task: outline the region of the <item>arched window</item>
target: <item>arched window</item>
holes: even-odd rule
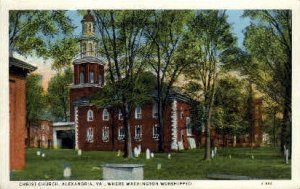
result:
[[[135,119],[141,119],[142,117],[142,111],[141,106],[137,106],[135,109]]]
[[[89,72],[89,81],[90,83],[94,83],[94,72]]]
[[[82,46],[82,54],[85,55],[86,55],[86,43],[83,43]]]
[[[186,124],[187,132],[187,136],[191,136],[192,134],[192,130],[191,121],[190,117],[186,117]]]
[[[94,139],[93,134],[93,128],[89,127],[87,130],[86,135],[86,141],[90,143],[94,142],[93,141],[93,137]]]
[[[87,121],[93,121],[94,119],[94,115],[92,110],[88,110],[87,115]]]
[[[125,138],[125,128],[124,127],[120,127],[118,131],[118,140],[124,140]]]
[[[80,84],[83,84],[85,82],[84,73],[85,72],[80,72]]]
[[[105,109],[107,108],[103,109],[103,115],[102,116],[104,121],[108,121],[109,119],[109,113],[107,109]]]
[[[160,129],[159,131],[159,127],[156,123],[153,127],[153,138],[155,139],[159,139]]]
[[[88,45],[88,55],[92,55],[93,49],[93,45],[94,44],[90,43]]]
[[[135,138],[134,136],[135,140],[142,140],[142,126],[140,125],[136,125],[135,128]]]

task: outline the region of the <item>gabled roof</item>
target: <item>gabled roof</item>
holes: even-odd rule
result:
[[[38,68],[34,66],[18,59],[13,57],[9,57],[9,67],[14,67],[12,66],[23,69],[29,72],[31,72],[37,69]]]

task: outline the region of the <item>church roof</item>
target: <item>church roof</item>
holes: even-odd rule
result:
[[[88,10],[86,15],[84,16],[82,21],[90,22],[94,22],[94,18],[91,14],[91,12],[92,11]]]

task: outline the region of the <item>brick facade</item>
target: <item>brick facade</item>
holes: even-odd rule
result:
[[[52,121],[45,120],[41,120],[36,123],[30,126],[30,133],[27,132],[26,136],[27,146],[28,147],[51,148],[53,143],[53,125]]]
[[[36,68],[24,62],[14,58],[10,57],[9,62],[9,105],[10,127],[10,170],[17,170],[25,168],[25,142],[26,120],[26,76],[29,71],[32,71]]]

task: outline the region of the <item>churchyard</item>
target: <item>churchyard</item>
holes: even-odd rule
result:
[[[71,173],[70,180],[98,180],[103,178],[102,173],[102,165],[109,163],[136,164],[144,164],[144,180],[170,180],[174,179],[183,180],[205,180],[209,174],[218,174],[244,176],[250,177],[254,179],[291,179],[291,162],[286,163],[285,159],[279,154],[279,148],[265,147],[259,148],[218,148],[215,158],[209,161],[203,160],[204,152],[204,148],[177,152],[170,155],[166,153],[154,153],[150,159],[146,159],[146,153],[142,152],[139,157],[128,159],[118,155],[117,151],[95,151],[85,152],[84,150],[80,156],[77,151],[64,149],[55,150],[51,149],[43,149],[41,153],[37,155],[38,149],[31,148],[26,150],[26,157],[27,163],[26,168],[22,171],[11,172],[11,180],[64,180],[63,171],[67,164],[71,169]]]

